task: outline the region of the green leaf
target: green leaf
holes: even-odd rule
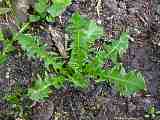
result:
[[[60,88],[64,85],[65,77],[63,76],[56,76],[54,77],[50,78],[47,80],[51,82],[49,83],[56,88]]]
[[[88,82],[85,77],[82,73],[77,73],[79,72],[75,73],[74,73],[70,81],[74,84],[75,87],[86,88],[88,86]]]
[[[18,41],[21,45],[23,49],[27,51],[28,55],[30,55],[32,57],[37,57],[42,59],[43,60],[44,60],[46,67],[50,67],[48,66],[52,64],[55,69],[59,69],[61,68],[63,63],[62,62],[58,62],[58,60],[56,56],[53,56],[46,51],[45,52],[46,46],[43,45],[37,37],[31,37],[33,36],[26,35],[19,33],[17,37]]]
[[[3,49],[0,51],[1,52],[0,55],[0,64],[2,64],[6,61],[9,54],[11,52],[15,50],[12,44],[13,44],[13,41],[11,40],[4,39],[4,37],[2,31],[0,31],[0,38],[1,44],[3,45]]]
[[[15,104],[17,104],[18,105],[20,101],[18,97],[15,95],[7,95],[7,97],[6,95],[4,99],[10,103]]]
[[[53,0],[53,5],[52,3],[51,8],[50,6],[47,10],[49,14],[53,17],[60,16],[61,14],[66,8],[68,6],[71,4],[71,0]]]
[[[12,44],[13,44],[13,41],[7,40],[3,40],[4,47],[3,52],[5,54],[7,54],[15,50],[15,49]]]
[[[112,60],[115,64],[117,61],[118,56],[122,56],[123,54],[124,52],[125,54],[127,47],[128,49],[128,35],[129,37],[128,33],[124,33],[126,32],[122,33],[122,34],[119,39],[120,40],[115,40],[109,45],[104,46],[107,48],[105,48],[107,52],[106,57],[108,59],[112,59]]]
[[[40,101],[45,100],[43,99],[50,97],[48,95],[50,88],[49,90],[50,83],[46,80],[39,79],[38,81],[37,79],[35,86],[31,88],[28,89],[28,95],[32,100],[36,101]]]
[[[101,79],[97,80],[97,82],[104,81],[104,78],[108,80],[112,83],[113,83],[116,88],[121,94],[122,95],[129,95],[134,94],[132,93],[142,90],[146,89],[145,88],[145,82],[144,78],[140,72],[135,71],[131,71],[127,73],[125,71],[122,65],[123,64],[119,64],[117,65],[110,70],[104,71],[102,72],[104,73],[99,74],[99,75]],[[105,78],[104,76],[105,73]]]
[[[40,20],[42,18],[40,16],[36,15],[30,15],[29,18],[30,23],[31,22],[35,22]]]
[[[48,0],[38,0],[35,4],[35,11],[41,15],[41,14],[45,13],[48,6]]]
[[[104,49],[100,51],[97,52],[95,57],[91,60],[90,59],[90,64],[95,65],[93,66],[97,66],[93,69],[98,69],[102,68],[102,64],[103,64],[105,60],[109,59],[113,60],[111,61],[116,64],[117,62],[118,57],[120,57],[124,54],[122,53],[125,53],[127,48],[128,48],[128,33],[122,33],[122,34],[119,39],[120,40],[115,40],[111,43],[110,44],[104,45]]]
[[[114,83],[115,86],[119,92],[123,95],[128,95],[132,94],[137,91],[142,90],[145,88],[145,84],[143,76],[141,74],[134,71],[130,71],[129,73],[126,73],[122,65],[118,63],[117,62],[118,57],[123,55],[128,47],[128,35],[127,33],[123,33],[120,37],[120,39],[118,40],[113,41],[111,44],[107,45],[105,45],[105,49],[103,50],[98,52],[94,58],[90,60],[90,61],[86,66],[84,70],[84,71],[90,75],[95,77],[99,76],[101,78],[97,80],[97,82],[102,81],[110,81],[110,83]],[[107,59],[111,59],[115,64],[114,68],[111,68],[106,71],[102,69],[102,66],[104,62]]]
[[[0,40],[3,40],[4,38],[4,36],[1,30],[0,31]]]
[[[49,22],[55,22],[55,18],[51,17],[53,16],[48,15],[47,17],[46,15],[46,21]]]
[[[69,65],[72,66],[73,69],[78,72],[81,72],[81,69],[84,65],[88,56],[90,47],[95,40],[99,38],[103,35],[103,28],[97,25],[94,21],[90,20],[87,19],[87,18],[80,16],[80,15],[78,12],[74,14],[70,20],[69,24],[66,29],[66,30],[71,36],[72,41],[73,39],[72,46],[71,57],[69,61]]]
[[[42,101],[49,97],[50,88],[48,87],[53,86],[55,86],[53,87],[59,88],[63,86],[64,84],[64,80],[66,79],[62,76],[58,76],[50,77],[47,76],[43,81],[40,77],[38,80],[36,80],[34,87],[28,89],[28,95],[32,100],[37,101]]]
[[[7,59],[7,55],[0,54],[0,64],[3,64]]]

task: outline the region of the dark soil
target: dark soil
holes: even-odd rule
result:
[[[146,120],[160,120],[159,116],[152,118],[144,118],[147,108],[154,106],[160,111],[160,46],[159,42],[160,36],[160,2],[157,0],[99,0],[100,4],[97,12],[98,0],[75,0],[72,5],[68,7],[66,11],[61,15],[62,21],[61,23],[58,18],[53,25],[57,28],[63,31],[64,27],[67,23],[68,20],[74,11],[79,10],[81,15],[89,17],[89,18],[97,21],[97,23],[104,26],[106,34],[102,40],[105,41],[118,38],[122,32],[129,31],[130,39],[129,48],[121,61],[124,63],[126,70],[133,70],[133,69],[141,71],[145,77],[147,88],[146,92],[137,93],[129,97],[120,97],[113,88],[105,83],[101,83],[97,85],[93,82],[88,89],[84,91],[73,88],[66,84],[64,89],[54,90],[50,97],[47,101],[38,103],[33,103],[26,98],[21,98],[18,107],[8,103],[2,99],[0,102],[0,120],[18,120],[19,111],[24,114],[25,120]],[[43,71],[43,63],[38,60],[31,60],[21,53],[17,52],[12,54],[8,59],[7,63],[0,66],[0,98],[3,98],[7,94],[15,94],[15,91],[21,91],[15,95],[21,96],[26,88],[30,86],[32,81],[36,74]],[[49,47],[55,46],[48,41]],[[48,40],[51,39],[48,35]]]

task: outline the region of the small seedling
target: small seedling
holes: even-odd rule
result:
[[[43,78],[39,77],[39,78],[32,87],[28,89],[28,95],[31,99],[35,101],[39,101],[44,100],[49,97],[49,93],[51,90],[51,86],[58,88],[63,87],[65,82],[70,82],[71,85],[77,88],[84,89],[89,85],[90,79],[94,80],[98,83],[104,81],[108,82],[119,91],[121,95],[130,95],[136,92],[145,88],[145,84],[143,76],[139,72],[135,71],[126,72],[122,64],[118,60],[126,51],[128,47],[128,37],[129,37],[127,33],[123,33],[118,40],[115,40],[109,44],[105,44],[102,50],[97,51],[92,47],[96,40],[100,38],[104,35],[103,27],[97,25],[95,21],[90,20],[87,18],[80,15],[77,11],[70,19],[68,24],[65,28],[65,32],[68,34],[71,41],[70,49],[71,51],[70,57],[68,58],[68,62],[64,62],[63,58],[60,58],[56,53],[52,54],[46,51],[45,51],[47,46],[41,43],[40,38],[36,36],[31,35],[27,33],[28,25],[23,26],[18,33],[13,34],[13,39],[18,41],[22,48],[26,52],[28,56],[34,58],[38,58],[44,61],[46,70],[54,73],[54,76],[49,76],[47,73]],[[41,20],[46,20],[46,17],[49,15],[54,18],[60,15],[64,11],[67,6],[71,4],[71,0],[52,0],[50,5],[47,0],[38,0],[35,6],[35,15],[30,17],[30,22],[35,22]],[[113,68],[108,69],[103,69],[102,65],[105,61],[110,59],[114,64]],[[13,47],[5,47],[4,51],[4,58],[6,58],[5,54],[7,50]],[[4,61],[3,58],[3,53],[0,57],[0,60]],[[12,44],[10,42],[3,45],[7,45],[11,46]],[[4,41],[2,35],[0,35],[3,43]]]
[[[45,52],[43,47],[39,47],[40,44],[35,43],[31,36],[30,39],[24,40],[24,38],[29,38],[29,36],[21,35],[19,36],[19,40],[22,45],[22,47],[28,51],[29,55],[37,55],[37,57],[42,58],[47,65],[52,64],[57,74],[53,78],[46,75],[45,79],[36,80],[35,86],[29,89],[28,95],[29,95],[31,99],[36,101],[43,100],[48,97],[48,94],[50,90],[50,86],[53,86],[57,88],[62,87],[65,81],[69,81],[73,86],[83,89],[88,86],[90,81],[87,79],[90,78],[95,79],[97,83],[103,81],[108,81],[116,87],[119,92],[123,95],[129,95],[137,91],[144,89],[145,85],[143,76],[139,73],[135,71],[131,71],[127,73],[123,67],[123,65],[117,61],[118,57],[123,55],[123,54],[128,47],[128,33],[123,33],[118,41],[114,40],[110,45],[105,45],[103,50],[96,53],[96,55],[89,59],[90,54],[94,52],[94,48],[93,50],[92,47],[96,39],[100,38],[103,34],[103,28],[99,26],[93,21],[81,16],[77,11],[72,17],[69,22],[69,24],[66,28],[66,32],[69,34],[72,41],[71,46],[71,55],[68,63],[64,66],[63,62]],[[102,69],[102,65],[106,59],[110,59],[114,62],[115,66],[113,68],[106,70]],[[31,41],[30,42],[25,41]]]

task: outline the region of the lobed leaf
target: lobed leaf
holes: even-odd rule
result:
[[[53,0],[53,5],[52,3],[51,8],[50,6],[47,10],[49,14],[53,17],[60,16],[61,14],[66,8],[68,6],[71,4],[71,0]]]
[[[129,37],[128,33],[124,32],[123,32],[120,37],[119,40],[115,40],[109,45],[104,46],[107,48],[105,48],[107,53],[106,56],[107,59],[112,59],[112,60],[115,64],[117,61],[118,56],[122,56],[123,54],[124,52],[125,54],[127,47],[128,49],[128,43],[129,45],[128,38]]]
[[[114,83],[114,85],[117,89],[122,95],[129,95],[137,91],[141,90],[145,88],[145,81],[141,73],[139,73],[135,71],[131,71],[127,73],[121,64],[117,63],[118,56],[122,56],[128,47],[128,35],[127,33],[123,33],[120,37],[120,39],[112,42],[111,44],[107,45],[105,45],[105,49],[101,51],[99,51],[93,59],[87,64],[85,68],[85,72],[86,72],[92,76],[96,77],[98,76],[101,78],[97,80],[97,82],[102,81],[110,81],[110,83]],[[110,59],[115,63],[115,67],[108,69],[106,72],[103,68],[102,70],[102,65],[106,59]]]
[[[44,60],[46,67],[47,67],[52,64],[55,69],[60,68],[61,68],[62,64],[62,63],[57,61],[59,60],[54,56],[50,55],[46,50],[45,52],[46,47],[40,43],[40,42],[39,38],[37,41],[37,38],[31,37],[31,36],[20,33],[21,34],[18,34],[17,38],[19,43],[20,43],[23,49],[27,51],[28,55],[30,55],[32,57],[37,57],[42,59],[43,60]]]
[[[110,69],[106,71],[101,69],[96,75],[100,77],[101,78],[96,81],[97,82],[106,81],[106,80],[110,82],[110,84],[114,85],[114,86],[117,90],[118,91],[119,91],[121,95],[130,95],[138,91],[146,89],[145,88],[145,82],[144,78],[140,72],[135,71],[131,71],[127,73],[124,69],[122,65],[123,64],[119,64],[117,65],[111,69]]]
[[[33,88],[29,88],[28,91],[28,95],[32,100],[36,101],[40,101],[45,100],[43,99],[50,97],[48,96],[49,88],[49,83],[48,85],[47,81],[37,80],[35,86]]]
[[[56,76],[52,77],[46,77],[43,81],[41,78],[37,80],[36,81],[34,87],[28,89],[28,95],[32,100],[37,101],[41,101],[49,97],[50,88],[48,87],[53,86],[55,86],[53,87],[59,88],[63,86],[65,78],[62,76]]]
[[[99,26],[93,21],[87,19],[87,18],[80,16],[80,15],[78,12],[74,14],[71,19],[70,22],[69,26],[67,26],[66,30],[71,36],[72,41],[73,39],[72,46],[71,57],[69,61],[69,65],[76,71],[81,71],[81,69],[84,65],[88,56],[90,50],[89,50],[92,43],[97,39],[103,35],[103,28]]]
[[[38,0],[35,4],[35,11],[41,15],[41,14],[45,13],[46,10],[48,6],[48,0]]]

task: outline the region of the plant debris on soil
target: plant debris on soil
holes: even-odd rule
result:
[[[67,23],[69,19],[75,11],[79,11],[82,16],[86,16],[105,27],[105,36],[96,42],[97,47],[101,47],[104,41],[109,41],[118,38],[122,32],[128,32],[130,36],[129,47],[126,53],[121,60],[124,64],[126,70],[139,70],[144,76],[147,87],[145,91],[140,92],[128,97],[120,96],[118,95],[116,90],[106,83],[95,84],[94,81],[85,91],[74,88],[70,86],[66,83],[63,89],[55,89],[51,94],[49,99],[43,102],[33,102],[24,97],[20,97],[26,92],[26,88],[30,86],[33,78],[38,73],[43,73],[43,63],[39,60],[31,60],[25,55],[19,52],[18,44],[14,46],[18,49],[9,56],[6,63],[0,66],[0,120],[160,120],[160,115],[155,112],[149,112],[148,109],[154,107],[156,111],[160,111],[160,2],[157,0],[73,0],[71,5],[64,11],[60,18],[56,18],[55,22],[51,23],[34,23],[30,31],[37,34],[42,37],[42,42],[49,44],[48,51],[53,50],[58,51],[54,43],[51,39],[52,35],[42,30],[50,24],[53,26],[55,31],[61,36],[57,39],[61,39],[60,37],[65,37],[64,31],[64,27]],[[11,95],[16,94],[19,103],[10,103],[2,98],[6,95]],[[25,20],[27,16],[23,15],[20,12],[19,17],[22,17],[22,20]],[[112,64],[108,60],[105,64],[109,66]],[[32,12],[32,7],[26,12]],[[148,118],[144,116],[149,115]]]

